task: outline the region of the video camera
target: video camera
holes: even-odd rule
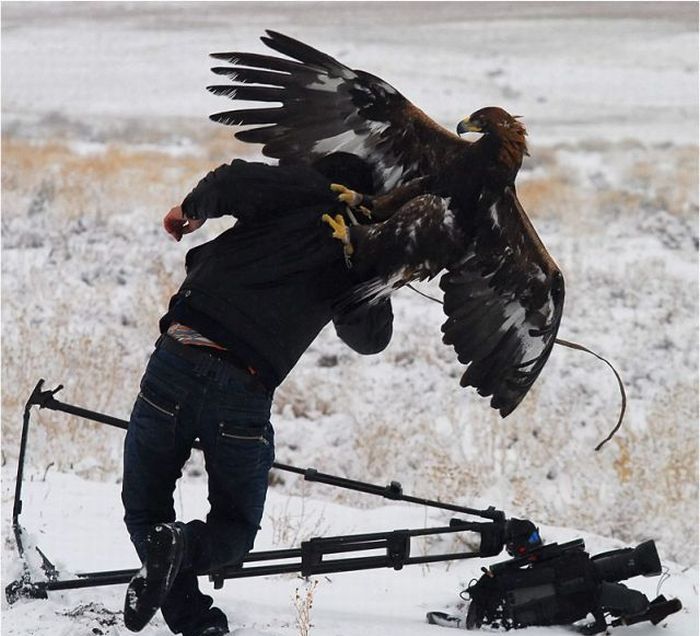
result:
[[[654,541],[646,541],[633,548],[618,549],[590,557],[581,538],[567,543],[540,545],[529,551],[520,545],[520,556],[482,569],[484,573],[480,579],[472,582],[465,592],[471,600],[468,610],[465,627],[471,631],[485,624],[495,628],[509,629],[538,625],[572,624],[585,619],[590,613],[595,621],[578,628],[581,633],[589,635],[603,632],[609,627],[648,621],[655,624],[681,609],[680,601],[659,596],[651,602],[643,593],[629,588],[619,582],[639,575],[652,576],[661,574],[661,565]],[[606,619],[606,614],[613,619],[609,624]],[[429,622],[441,622],[428,617]]]

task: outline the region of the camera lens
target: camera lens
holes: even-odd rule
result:
[[[654,540],[648,540],[633,548],[627,548],[603,553],[592,557],[591,561],[597,574],[602,581],[616,582],[640,575],[653,576],[661,573],[661,566]]]

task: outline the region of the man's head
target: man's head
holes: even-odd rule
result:
[[[374,194],[375,188],[372,168],[368,162],[353,154],[342,152],[336,152],[317,159],[311,166],[332,182],[341,184],[360,193],[367,194]]]

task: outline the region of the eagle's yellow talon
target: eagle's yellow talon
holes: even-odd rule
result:
[[[362,195],[352,190],[341,184],[331,183],[330,189],[335,192],[339,193],[338,198],[339,201],[351,207],[355,207],[359,206],[363,199]]]
[[[350,255],[354,251],[350,241],[348,229],[343,216],[341,214],[337,214],[334,219],[327,213],[322,215],[321,220],[329,225],[333,231],[332,237],[341,241],[344,246],[346,254]]]
[[[348,233],[346,224],[342,215],[338,214],[333,218],[327,213],[322,215],[322,221],[328,224],[333,230],[333,237],[344,242],[348,240]]]

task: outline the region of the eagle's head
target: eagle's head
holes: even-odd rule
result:
[[[457,130],[459,135],[469,132],[483,133],[484,137],[495,138],[501,141],[510,160],[515,161],[519,157],[522,161],[522,156],[528,154],[526,142],[527,131],[524,125],[518,120],[520,116],[512,116],[502,108],[496,107],[487,107],[476,111],[458,123]]]
[[[518,120],[520,116],[512,116],[504,110],[498,107],[487,107],[476,111],[466,118],[458,123],[457,130],[457,134],[463,134],[467,132],[475,132],[487,134],[518,136],[524,138],[527,134],[525,127]]]

